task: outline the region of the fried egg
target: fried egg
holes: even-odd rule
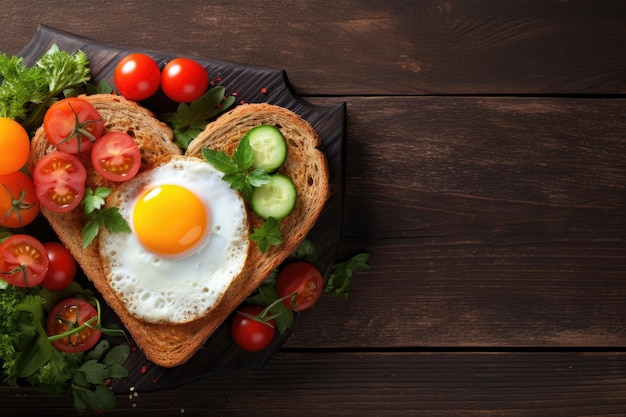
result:
[[[124,303],[130,314],[150,322],[185,323],[203,315],[214,305],[245,264],[249,243],[249,234],[245,204],[239,193],[231,189],[222,178],[223,174],[202,160],[176,159],[140,174],[119,186],[115,196],[120,213],[131,227],[132,233],[113,233],[103,230],[100,239],[100,248],[110,286]]]

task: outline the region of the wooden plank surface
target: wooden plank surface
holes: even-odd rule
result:
[[[323,299],[300,323],[281,352],[258,370],[230,372],[164,391],[118,396],[118,408],[107,415],[290,416],[391,416],[614,417],[626,415],[626,314],[626,95],[626,2],[616,0],[524,1],[459,0],[416,2],[362,1],[184,1],[23,2],[0,0],[0,52],[17,53],[31,38],[40,23],[104,42],[284,69],[296,92],[316,104],[347,103],[346,194],[340,256],[368,250],[372,269],[356,276],[348,300]],[[50,398],[33,390],[0,386],[1,415],[75,415],[67,398]]]
[[[327,301],[310,314],[289,340],[289,346],[470,346],[624,346],[626,290],[626,155],[624,99],[589,99],[494,97],[407,97],[401,98],[349,98],[345,217],[341,247],[345,256],[369,248],[373,269],[358,275],[349,301]],[[323,319],[325,326],[313,325]],[[396,331],[406,325],[406,332]]]
[[[571,416],[602,417],[623,416],[626,411],[626,360],[623,355],[612,353],[467,353],[463,354],[390,352],[386,353],[328,353],[304,354],[297,352],[286,352],[278,355],[261,370],[229,373],[218,378],[200,380],[175,390],[131,393],[119,397],[119,408],[105,415],[118,416],[136,415],[141,416],[168,415],[201,416],[260,416],[291,417],[299,415],[337,417],[360,415],[383,417],[410,416],[422,417],[477,416],[517,417],[536,416],[567,417]],[[0,392],[15,405],[10,415],[17,417],[41,414],[52,417],[74,415],[72,408],[62,399],[42,400],[42,396],[28,391],[3,388]]]
[[[176,53],[182,52],[209,58],[288,69],[289,78],[303,95],[515,94],[613,94],[626,92],[623,74],[626,70],[626,33],[624,26],[626,3],[619,0],[525,1],[467,0],[390,2],[381,0],[347,1],[324,0],[315,2],[267,0],[242,3],[224,0],[153,3],[149,1],[49,2],[45,0],[24,1],[1,1],[2,52],[15,53],[25,44],[40,23],[81,34],[99,41]]]

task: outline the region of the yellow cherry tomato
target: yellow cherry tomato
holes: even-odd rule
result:
[[[30,150],[30,142],[28,134],[24,128],[17,122],[9,118],[0,118],[0,175],[12,173],[21,169],[26,163],[28,159]]]

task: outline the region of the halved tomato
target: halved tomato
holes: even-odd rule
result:
[[[119,182],[128,180],[134,177],[137,173],[141,165],[141,158],[140,151],[136,142],[130,135],[124,132],[113,131],[103,135],[94,145],[92,149],[91,158],[94,169],[103,177],[110,180]]]
[[[82,162],[75,156],[66,152],[54,151],[41,159],[35,166],[33,172],[33,178],[35,185],[37,196],[41,205],[55,212],[66,212],[71,210],[80,204],[85,193],[86,169]]]
[[[61,301],[54,306],[50,312],[46,325],[46,332],[48,336],[52,341],[52,345],[61,352],[73,353],[86,351],[94,347],[100,339],[102,333],[99,327],[98,318],[98,314],[96,308],[84,299],[73,297]]]
[[[49,261],[46,250],[42,243],[33,236],[24,234],[17,234],[8,238],[0,244],[0,269],[1,277],[9,283],[18,287],[31,287],[37,285],[45,278],[49,265]]]
[[[314,305],[320,297],[323,291],[323,278],[319,270],[313,265],[304,261],[298,261],[290,264],[283,268],[279,273],[276,284],[277,293],[280,298],[286,297],[283,301],[286,306],[294,311],[302,311],[307,309]],[[288,297],[291,293],[294,297]]]
[[[51,144],[56,146],[59,150],[70,153],[78,153],[90,150],[93,143],[102,135],[104,128],[104,123],[101,116],[95,107],[87,101],[80,98],[70,97],[59,101],[53,104],[46,112],[43,123],[44,130],[46,137]]]

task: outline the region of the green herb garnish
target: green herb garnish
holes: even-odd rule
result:
[[[225,97],[225,88],[221,86],[215,86],[210,89],[200,98],[190,103],[180,103],[177,108],[176,112],[161,113],[159,118],[169,124],[173,131],[175,140],[178,146],[184,149],[188,148],[189,144],[199,133],[203,131],[209,122],[234,104],[235,98],[232,96]]]
[[[245,135],[239,143],[236,149],[231,157],[223,151],[218,151],[207,148],[202,148],[202,153],[204,160],[220,171],[224,173],[223,180],[229,183],[231,189],[240,191],[244,199],[249,202],[253,189],[269,182],[271,178],[268,173],[261,169],[252,169],[254,157],[253,151],[248,139]]]
[[[0,53],[0,117],[12,118],[21,123],[31,135],[36,127],[40,126],[47,108],[66,90],[84,86],[90,79],[89,63],[86,54],[79,50],[72,54],[63,51],[55,44],[31,67],[24,64],[21,57],[11,57]]]
[[[253,232],[250,236],[251,239],[256,242],[261,253],[264,253],[271,246],[282,244],[282,233],[278,221],[272,217],[269,217],[260,228],[254,228]]]
[[[218,151],[207,148],[202,149],[204,160],[220,171],[224,173],[223,180],[229,183],[231,189],[240,191],[244,199],[248,202],[250,201],[253,189],[269,182],[271,179],[270,175],[262,169],[252,169],[252,165],[254,157],[252,148],[247,137],[243,136],[236,149],[231,157],[223,151]],[[279,223],[276,219],[269,217],[260,228],[255,228],[250,238],[257,243],[259,249],[263,254],[271,245],[278,245],[282,243],[282,234]]]
[[[109,196],[111,192],[110,188],[102,187],[98,187],[94,190],[87,188],[82,202],[84,206],[84,211],[87,221],[82,232],[83,248],[87,248],[99,233],[101,228],[104,227],[111,232],[122,233],[130,233],[131,229],[127,222],[119,212],[118,207],[110,207],[102,209],[105,203],[105,198]]]
[[[324,293],[333,298],[348,298],[352,275],[356,272],[369,269],[370,268],[367,262],[370,254],[364,253],[360,253],[343,262],[336,263],[324,289]]]
[[[0,280],[0,313],[3,318],[0,322],[0,358],[7,383],[11,386],[18,386],[21,379],[51,395],[57,395],[64,391],[71,391],[76,409],[81,413],[87,409],[99,412],[116,408],[116,398],[112,390],[104,386],[105,381],[112,378],[122,378],[127,376],[128,372],[123,366],[130,353],[130,348],[125,344],[113,347],[108,340],[103,339],[90,352],[72,353],[63,353],[54,348],[44,328],[45,302],[43,297],[33,293],[37,288],[17,288]],[[120,330],[100,328],[105,333],[119,334]],[[98,301],[94,299],[98,310],[98,324],[100,321],[100,310]]]

